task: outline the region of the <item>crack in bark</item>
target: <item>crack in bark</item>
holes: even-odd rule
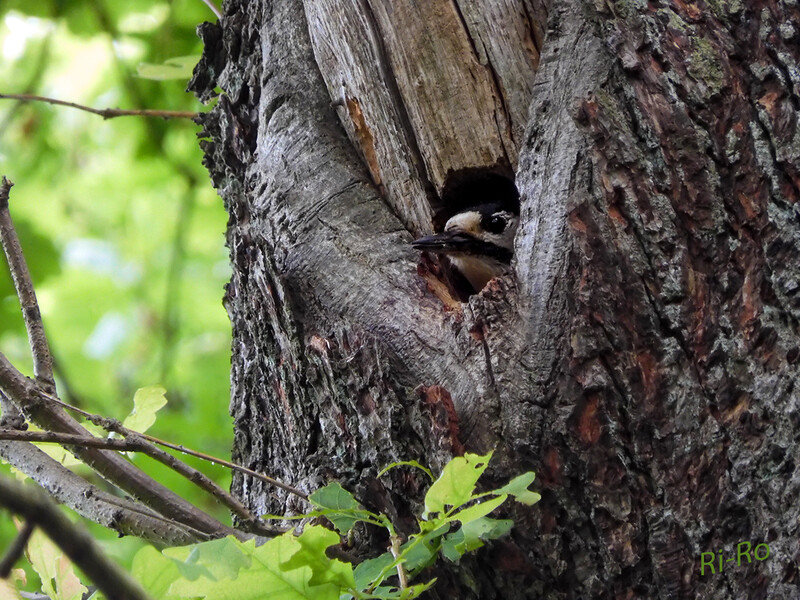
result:
[[[539,45],[533,24],[537,22],[532,16],[528,6],[526,0],[522,0],[520,4],[521,4],[528,26],[527,28],[531,38],[531,40],[539,56],[537,60],[537,64],[541,59],[542,47]]]
[[[510,140],[513,144],[515,142],[513,132],[511,117],[507,104],[504,91],[498,74],[487,52],[487,63],[486,67],[489,71],[493,82],[493,86],[497,93],[496,97],[499,101],[502,115],[498,115],[498,111],[495,109],[495,123],[506,154],[506,159],[510,162],[510,156],[514,156],[515,152],[510,152],[506,145],[506,139]],[[505,121],[505,134],[504,136],[499,119]]]
[[[399,123],[409,144],[409,151],[413,165],[428,199],[429,206],[433,206],[438,196],[435,186],[431,180],[407,109],[405,101],[398,84],[384,40],[384,36],[369,0],[357,0],[363,14],[366,18],[372,33],[372,38],[378,59],[378,65],[381,71],[389,94],[398,113]]]
[[[470,32],[470,30],[462,11],[458,3],[458,0],[451,0],[451,4],[464,32],[467,39],[472,49],[472,52],[479,64],[483,64],[475,41]],[[484,53],[484,54],[488,63],[488,56]]]
[[[510,157],[516,152],[510,152],[506,145],[506,139],[514,143],[511,118],[498,74],[495,69],[485,45],[482,40],[476,39],[472,36],[469,26],[457,0],[451,0],[451,4],[472,50],[477,62],[487,70],[492,80],[492,86],[495,92],[493,95],[500,105],[500,112],[495,107],[494,116],[495,124],[507,159],[511,164]],[[483,48],[483,54],[478,51],[478,41]],[[505,135],[501,125],[500,121],[505,122]],[[502,112],[502,117],[497,113]]]

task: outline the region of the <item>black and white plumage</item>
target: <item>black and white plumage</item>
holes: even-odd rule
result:
[[[514,210],[506,203],[489,203],[467,208],[449,218],[441,233],[421,238],[412,242],[412,248],[446,256],[453,268],[468,282],[475,292],[480,291],[493,278],[508,272],[513,254],[513,245],[519,219],[518,212]]]

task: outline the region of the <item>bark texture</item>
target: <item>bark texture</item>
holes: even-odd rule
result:
[[[221,25],[203,27],[206,51],[193,86],[206,99],[217,84],[227,93],[206,119],[208,167],[230,213],[228,240],[234,272],[225,297],[234,329],[231,409],[236,421],[235,459],[308,490],[336,478],[368,505],[406,520],[417,506],[423,481],[410,472],[376,479],[377,469],[394,460],[415,459],[438,468],[455,452],[496,448],[495,477],[536,469],[544,500],[532,509],[515,510],[512,536],[442,576],[436,594],[462,598],[797,598],[800,580],[799,394],[797,390],[800,306],[800,129],[800,20],[795,2],[580,1],[382,1],[231,0]],[[429,231],[451,173],[478,167],[514,171],[523,200],[513,279],[495,281],[464,305],[448,299],[408,247],[413,235]],[[701,552],[723,552],[726,560],[743,541],[770,544],[770,558],[700,575]],[[281,512],[287,499],[247,479],[235,478],[234,488],[256,511]]]

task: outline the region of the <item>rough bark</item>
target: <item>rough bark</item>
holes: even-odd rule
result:
[[[509,538],[444,576],[443,598],[795,598],[800,584],[798,518],[800,399],[796,390],[800,296],[798,7],[792,2],[590,2],[554,0],[549,7],[525,2],[305,2],[227,2],[221,28],[205,27],[206,53],[194,86],[203,98],[218,84],[228,94],[206,120],[208,167],[230,213],[228,236],[234,274],[225,296],[234,330],[231,409],[236,421],[235,458],[309,490],[330,478],[339,479],[369,505],[406,519],[419,499],[421,481],[407,472],[376,480],[376,470],[393,460],[416,459],[438,468],[455,451],[497,449],[496,477],[534,468],[544,500],[532,509],[514,511],[517,526]],[[466,304],[443,303],[432,278],[417,276],[410,235],[429,230],[450,172],[479,167],[514,169],[523,202],[513,278],[495,281]],[[742,541],[770,544],[770,558],[700,576],[700,553],[723,550],[728,559]],[[287,499],[238,477],[233,488],[258,511],[280,512]]]

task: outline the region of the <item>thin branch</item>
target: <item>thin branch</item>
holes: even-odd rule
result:
[[[92,448],[71,447],[71,452],[105,478],[164,516],[215,537],[239,533],[232,528],[223,524],[150,477],[121,456],[109,451]],[[61,402],[54,396],[46,392],[17,370],[0,351],[0,389],[35,423],[46,430],[89,437],[89,432],[59,406]],[[49,402],[42,399],[57,400]]]
[[[89,437],[89,433],[67,413],[50,403],[42,402],[39,393],[55,398],[52,358],[44,330],[32,283],[8,207],[9,190],[13,184],[4,177],[0,186],[0,235],[22,308],[34,359],[35,384],[23,375],[0,352],[0,390],[4,395],[3,404],[11,403],[44,429],[57,432]],[[163,515],[208,534],[216,535],[237,534],[235,530],[223,524],[163,486],[117,454],[94,448],[72,447],[72,452],[100,474]],[[178,471],[190,475],[191,480],[208,489],[222,489],[199,472],[186,465]],[[162,459],[176,464],[181,462],[163,452]],[[252,525],[258,521],[248,514],[243,519]],[[8,416],[15,417],[12,410]]]
[[[151,109],[132,109],[132,110],[108,108],[102,109],[97,109],[71,102],[32,94],[0,94],[0,99],[12,99],[25,102],[30,101],[35,101],[42,102],[53,105],[66,106],[101,116],[104,119],[108,119],[125,116],[133,116],[156,117],[167,119],[172,118],[180,118],[193,119],[197,117],[199,113],[188,111],[178,111]]]
[[[222,15],[218,8],[217,8],[211,0],[203,0],[203,1],[215,15],[219,20],[222,20]]]
[[[55,391],[52,356],[43,325],[39,308],[29,270],[9,211],[9,193],[13,183],[3,176],[0,186],[0,237],[15,287],[19,299],[33,357],[34,375],[42,387],[51,393]]]
[[[138,435],[131,435],[123,439],[114,439],[58,433],[47,431],[22,431],[7,429],[0,429],[0,440],[25,441],[35,443],[54,443],[66,446],[77,446],[143,453],[171,468],[194,483],[220,501],[248,525],[248,530],[263,536],[278,535],[284,531],[268,526],[255,516],[237,499],[205,475],[166,452],[148,443]]]
[[[150,435],[133,431],[126,428],[117,420],[90,413],[65,403],[56,397],[41,391],[41,396],[57,404],[65,409],[81,415],[94,424],[110,432],[119,434],[125,437],[132,436],[139,436],[153,443],[212,463],[216,463],[231,469],[244,473],[288,492],[307,501],[309,497],[299,489],[241,465],[175,444],[160,439]]]
[[[28,542],[35,528],[35,524],[30,519],[26,519],[21,530],[15,538],[0,561],[0,579],[6,579],[10,574],[13,567],[20,558],[24,552]]]
[[[67,506],[83,517],[123,535],[134,535],[159,545],[179,546],[211,539],[215,537],[163,516],[151,509],[132,500],[116,496],[101,490],[76,474],[32,444],[24,442],[0,441],[0,457],[28,476],[51,495],[57,501]]]
[[[88,532],[74,523],[58,508],[56,504],[39,489],[22,485],[10,479],[0,478],[0,505],[20,515],[40,528],[98,587],[107,597],[122,600],[150,600],[150,597],[128,573],[104,555]]]

